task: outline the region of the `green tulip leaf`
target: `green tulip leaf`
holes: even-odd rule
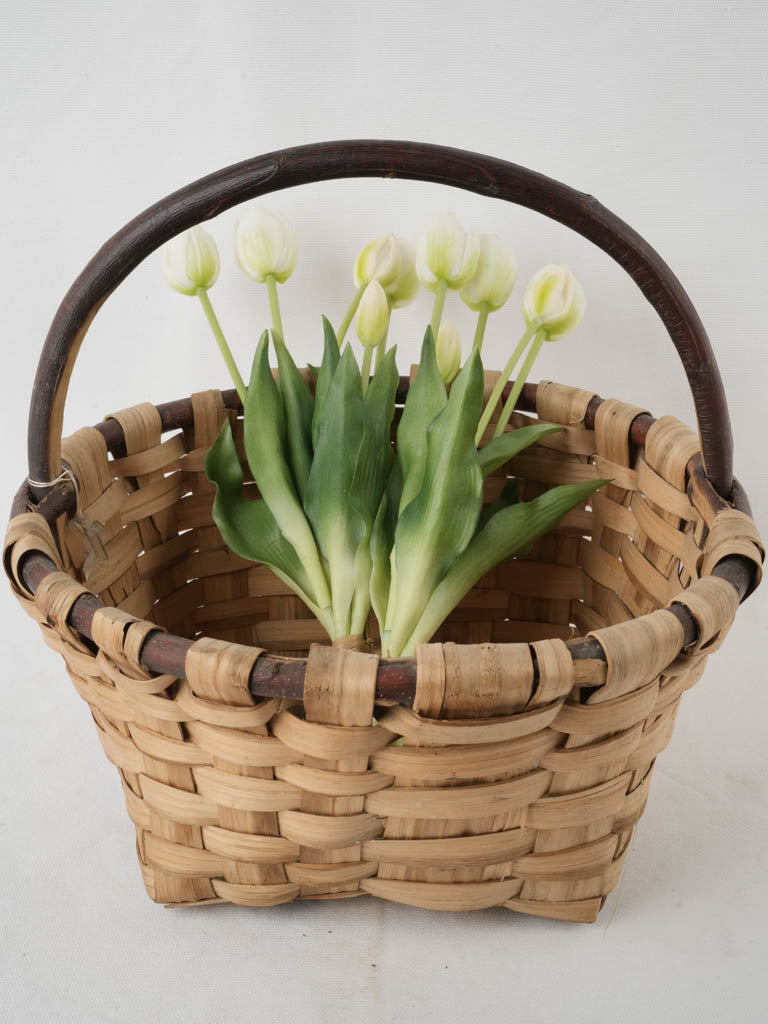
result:
[[[207,477],[216,487],[212,513],[214,521],[228,547],[241,557],[267,565],[294,590],[328,630],[331,618],[314,602],[312,585],[302,563],[294,548],[282,533],[266,502],[262,499],[246,500],[242,494],[243,474],[231,430],[230,422],[226,419],[216,440],[205,457],[204,466]]]
[[[330,383],[340,358],[339,346],[333,327],[327,318],[323,315],[322,319],[324,335],[324,348],[322,362],[316,377],[314,413],[312,423],[312,442],[316,445],[320,419]]]
[[[397,455],[404,480],[400,508],[401,513],[421,489],[427,455],[427,432],[434,419],[447,405],[446,388],[437,364],[435,340],[431,329],[428,325],[422,344],[419,366],[407,396],[397,433]]]
[[[417,645],[428,642],[446,617],[482,576],[496,565],[529,546],[535,539],[557,526],[566,512],[587,500],[597,489],[609,481],[600,479],[592,481],[556,486],[529,502],[512,505],[493,515],[460,556],[434,590],[417,624],[399,653],[406,655],[413,654]]]
[[[364,433],[349,494],[349,501],[358,512],[364,525],[364,533],[355,556],[355,594],[352,611],[351,633],[359,633],[363,631],[370,609],[370,580],[372,568],[371,533],[374,521],[382,501],[382,495],[395,458],[391,443],[391,426],[394,413],[396,393],[399,378],[396,363],[396,348],[392,347],[385,355],[378,366],[366,393],[364,403]]]
[[[278,388],[283,401],[285,415],[286,445],[288,460],[299,498],[303,499],[312,461],[312,424],[314,409],[314,398],[304,378],[297,367],[286,345],[274,331],[273,338],[278,364]]]
[[[483,382],[482,366],[478,352],[474,350],[454,382],[445,408],[434,419],[427,430],[427,456],[420,490],[401,512],[395,532],[393,579],[385,629],[389,636],[389,652],[396,657],[416,625],[434,588],[467,546],[474,535],[482,507],[482,477],[474,435],[481,409]]]
[[[490,519],[498,512],[519,502],[519,482],[517,478],[508,479],[501,493],[495,502],[483,507],[479,520],[476,533],[483,529]]]
[[[365,534],[365,523],[358,509],[350,498],[357,462],[365,431],[363,394],[360,373],[351,348],[347,344],[339,361],[328,388],[317,425],[315,450],[305,498],[305,507],[322,555],[328,564],[335,626],[338,636],[349,633],[351,604],[355,588],[355,554]]]
[[[398,511],[402,489],[402,473],[398,459],[394,459],[384,493],[371,530],[370,549],[372,562],[370,580],[370,591],[371,603],[382,630],[385,623],[391,583],[391,558]]]
[[[525,449],[539,440],[543,437],[563,430],[563,426],[543,423],[538,423],[523,427],[504,433],[494,438],[479,450],[480,464],[482,473],[485,478],[505,463]]]
[[[312,595],[318,607],[325,608],[331,604],[331,598],[312,531],[297,496],[294,480],[284,453],[286,438],[285,410],[281,396],[270,369],[268,359],[268,335],[266,330],[260,339],[254,359],[244,410],[244,434],[246,457],[259,491],[280,526],[281,531],[301,558],[312,585]]]

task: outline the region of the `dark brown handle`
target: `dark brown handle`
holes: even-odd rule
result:
[[[147,209],[104,244],[70,288],[54,318],[40,358],[31,401],[28,437],[29,479],[48,482],[60,473],[60,447],[64,402],[74,361],[92,318],[107,297],[143,259],[176,234],[250,198],[292,186],[328,179],[371,176],[408,178],[444,184],[523,205],[560,222],[592,241],[625,269],[657,311],[680,356],[693,394],[707,475],[720,496],[729,497],[732,489],[732,437],[727,404],[719,371],[704,326],[681,284],[655,250],[636,232],[589,195],[574,190],[543,175],[505,161],[452,148],[407,142],[360,140],[307,145],[271,153],[228,167],[186,186]],[[31,488],[36,498],[42,497],[48,488]]]

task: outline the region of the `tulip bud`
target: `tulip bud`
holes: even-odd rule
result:
[[[550,337],[560,336],[575,327],[582,319],[585,309],[585,296],[581,285],[567,265],[547,265],[537,272],[527,286],[524,299],[524,314],[526,322],[530,325],[534,321],[544,328]]]
[[[461,297],[468,307],[478,312],[485,304],[491,312],[499,309],[507,302],[518,276],[518,266],[513,253],[499,235],[483,234],[480,238],[480,251],[477,269],[474,275],[461,290]]]
[[[290,276],[295,268],[297,257],[297,244],[295,230],[288,218],[280,212],[270,210],[258,205],[253,205],[236,224],[236,257],[243,271],[256,281],[263,282],[270,274],[278,283],[284,283]]]
[[[436,290],[439,280],[445,280],[451,289],[461,288],[476,273],[479,257],[479,239],[475,232],[465,232],[457,218],[452,213],[444,213],[435,218],[419,240],[416,262],[416,272],[422,284],[429,290]]]
[[[438,368],[446,385],[450,384],[459,372],[461,361],[461,345],[459,333],[451,319],[446,317],[440,325],[436,346],[436,355]]]
[[[215,239],[199,225],[185,231],[165,244],[162,251],[162,263],[164,276],[171,287],[182,294],[195,295],[198,288],[208,289],[214,285],[218,277],[220,264],[218,250]]]
[[[358,255],[354,267],[354,283],[359,288],[368,284],[373,280],[378,280],[387,296],[395,306],[404,306],[413,300],[418,289],[418,280],[415,273],[414,260],[410,247],[391,233],[375,239],[363,248]]]
[[[389,306],[386,294],[380,283],[374,279],[365,288],[358,308],[356,320],[356,330],[359,338],[364,346],[369,347],[377,345],[386,334],[389,320]]]

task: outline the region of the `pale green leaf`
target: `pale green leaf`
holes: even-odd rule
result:
[[[564,430],[562,426],[543,423],[538,423],[523,427],[506,432],[491,440],[479,450],[480,465],[483,476],[487,476],[526,448],[539,440],[543,437]]]
[[[349,499],[360,449],[364,434],[364,405],[360,373],[351,348],[346,346],[331,380],[318,422],[314,458],[310,473],[305,501],[305,507],[322,555],[327,560],[337,635],[349,633],[351,605],[355,587],[355,553],[365,533],[365,524],[358,510]]]
[[[331,602],[328,586],[322,569],[314,536],[298,498],[292,474],[285,456],[285,416],[283,402],[270,370],[268,359],[268,335],[266,330],[261,338],[254,358],[250,382],[247,391],[244,412],[244,433],[246,456],[255,481],[272,514],[279,523],[282,532],[301,558],[310,579],[317,604],[326,608]]]
[[[267,565],[296,592],[301,599],[327,628],[331,624],[326,612],[315,603],[312,585],[302,563],[294,548],[281,532],[264,499],[247,500],[242,496],[243,476],[229,421],[226,419],[216,440],[205,457],[204,466],[207,477],[217,486],[212,513],[213,519],[229,548],[241,557]]]
[[[273,338],[278,364],[278,388],[283,401],[285,416],[286,442],[286,451],[299,499],[304,497],[312,459],[312,424],[314,408],[314,400],[309,388],[282,339],[273,331]]]
[[[434,590],[416,626],[398,654],[407,655],[413,654],[417,645],[428,642],[445,618],[483,575],[499,563],[508,559],[529,545],[538,537],[556,527],[566,512],[587,500],[607,480],[596,480],[555,487],[529,502],[520,503],[499,511],[475,537]]]
[[[432,591],[452,564],[464,550],[474,534],[482,507],[482,479],[474,435],[481,407],[483,381],[482,366],[478,353],[474,350],[452,386],[447,405],[433,420],[427,432],[427,455],[421,488],[412,501],[405,506],[397,523],[393,556],[395,565],[385,628],[390,638],[390,651],[394,655],[412,632]]]
[[[434,419],[447,404],[446,388],[437,364],[435,342],[431,327],[427,327],[422,345],[418,370],[409,389],[397,432],[397,455],[402,472],[403,484],[400,507],[401,513],[421,488],[427,455],[427,432]]]

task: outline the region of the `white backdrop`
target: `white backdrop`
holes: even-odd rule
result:
[[[107,236],[155,199],[210,170],[274,148],[323,139],[377,137],[440,142],[513,159],[594,194],[648,238],[680,276],[708,327],[732,404],[738,472],[765,532],[768,514],[764,441],[758,436],[766,386],[765,307],[768,143],[765,132],[767,15],[761,0],[548,3],[362,2],[70,2],[11,0],[0,15],[0,163],[3,193],[2,422],[4,508],[26,472],[24,426],[34,368],[51,316],[72,279]],[[292,905],[259,911],[225,907],[173,911],[155,907],[144,895],[116,773],[103,757],[85,706],[4,587],[0,591],[3,673],[0,712],[0,998],[9,1021],[341,1021],[472,1020],[490,1014],[549,1021],[762,1020],[768,991],[764,966],[768,827],[765,669],[757,649],[767,638],[764,594],[746,603],[726,645],[682,708],[673,742],[657,763],[651,798],[619,886],[595,926],[569,926],[496,911],[442,915],[367,900]],[[500,232],[515,246],[522,280],[509,306],[490,321],[485,362],[500,366],[519,330],[522,283],[543,261],[570,262],[585,285],[589,308],[582,327],[561,344],[546,346],[535,372],[694,422],[684,375],[662,326],[635,286],[607,257],[562,227],[523,210],[464,193],[416,183],[369,180],[306,186],[272,199],[299,226],[300,267],[282,293],[286,334],[302,360],[318,358],[320,311],[337,321],[351,294],[351,261],[362,242],[387,230],[414,237],[432,213],[447,208],[480,230]],[[199,308],[166,288],[154,256],[105,304],[83,346],[65,418],[68,431],[141,400],[163,401],[228,383]],[[267,315],[266,296],[236,269],[230,247],[234,210],[212,225],[223,254],[222,279],[212,294],[240,363],[245,366]],[[394,321],[403,368],[413,356],[430,305],[426,296]],[[450,307],[468,346],[471,320],[455,298]]]

